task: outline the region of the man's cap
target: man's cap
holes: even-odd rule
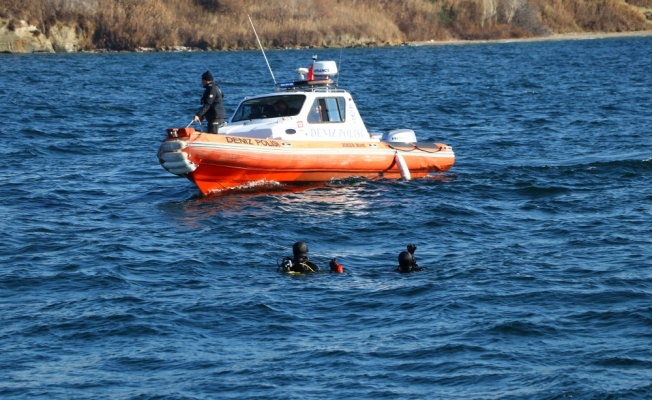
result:
[[[202,80],[211,81],[213,81],[213,77],[210,71],[207,70],[207,71],[202,74]]]

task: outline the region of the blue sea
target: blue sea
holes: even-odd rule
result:
[[[0,55],[0,397],[11,399],[652,399],[652,37],[353,49],[268,50],[269,69],[261,51],[217,52]],[[202,73],[209,68],[224,91],[227,114],[246,96],[271,92],[274,83],[296,78],[295,68],[309,66],[313,55],[339,63],[338,85],[351,91],[370,132],[412,128],[420,139],[451,144],[458,158],[452,170],[420,180],[339,180],[302,188],[272,185],[201,196],[192,182],[165,172],[155,154],[167,128],[187,126],[199,105]],[[284,275],[277,273],[277,261],[290,254],[294,241],[307,242],[311,259],[324,268],[334,256],[345,266],[345,274]],[[417,246],[415,257],[424,272],[396,274],[397,256],[411,242]]]

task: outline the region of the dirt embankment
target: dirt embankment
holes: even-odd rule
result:
[[[43,52],[171,50],[233,50],[257,48],[258,44],[249,23],[249,15],[253,20],[263,45],[267,48],[353,47],[395,45],[407,43],[445,43],[508,40],[533,40],[581,37],[581,35],[634,34],[652,30],[652,0],[441,0],[361,0],[351,1],[329,0],[85,0],[5,0],[0,5],[0,52],[20,53]]]

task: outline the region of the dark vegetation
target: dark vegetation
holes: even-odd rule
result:
[[[220,50],[257,48],[257,43],[247,16],[251,16],[264,47],[333,47],[391,45],[411,41],[525,38],[556,33],[587,32],[625,32],[651,29],[650,21],[645,17],[652,18],[652,0],[3,0],[0,6],[0,17],[7,21],[9,30],[19,20],[25,20],[47,35],[52,27],[58,25],[72,26],[83,40],[80,44],[83,50],[101,49],[130,50],[142,47],[162,49],[180,46]]]

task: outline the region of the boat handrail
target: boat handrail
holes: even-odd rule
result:
[[[335,87],[329,86],[304,86],[302,87],[277,87],[275,92],[334,92],[339,93],[346,92],[346,90]]]
[[[337,88],[337,85],[333,85],[333,81],[330,79],[323,79],[319,80],[306,81],[308,80],[293,81],[278,83],[275,86],[277,92],[345,92],[345,90]]]

